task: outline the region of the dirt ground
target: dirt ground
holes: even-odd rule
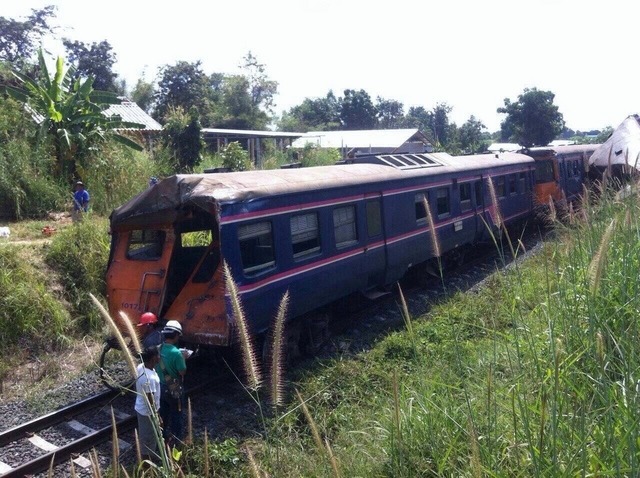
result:
[[[0,402],[27,397],[34,394],[57,386],[68,381],[81,374],[98,367],[98,361],[103,346],[102,342],[88,338],[81,341],[75,342],[68,347],[39,357],[15,357],[9,361],[16,363],[13,367],[8,369],[0,382]]]
[[[3,357],[3,366],[0,370],[0,402],[28,396],[66,382],[84,372],[96,367],[104,343],[96,339],[87,338],[56,350],[42,353],[35,357],[25,349],[24,354],[17,351],[13,357]],[[0,237],[0,246],[34,246],[34,247],[20,247],[20,254],[37,268],[48,268],[41,253],[42,246],[48,244],[56,233],[72,224],[71,214],[67,212],[52,212],[47,219],[35,221],[22,221],[9,224],[11,232],[9,237]],[[52,278],[50,286],[52,290],[61,290],[62,286],[55,281],[55,274],[51,273],[47,275]]]

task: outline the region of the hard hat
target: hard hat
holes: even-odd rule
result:
[[[157,317],[154,313],[150,312],[146,312],[142,314],[141,315],[139,321],[137,325],[140,326],[152,324],[156,323],[158,321]]]
[[[164,327],[162,331],[163,334],[171,334],[175,332],[178,332],[181,336],[182,334],[182,327],[180,323],[178,321],[174,320],[169,320]]]

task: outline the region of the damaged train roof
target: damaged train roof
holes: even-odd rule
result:
[[[223,173],[174,175],[150,187],[120,207],[114,210],[111,215],[111,227],[141,226],[173,222],[177,218],[184,206],[192,206],[212,212],[219,211],[221,206],[231,203],[249,201],[270,196],[291,194],[319,189],[348,187],[378,181],[388,181],[425,175],[424,171],[418,168],[411,170],[392,167],[382,161],[378,164],[365,163],[290,169],[265,170]],[[523,161],[526,156],[510,153],[499,155],[481,155],[473,157],[452,157],[448,155],[432,156],[437,159],[438,172],[444,173],[462,169],[473,169],[490,165],[506,165]]]

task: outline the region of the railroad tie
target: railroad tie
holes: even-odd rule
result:
[[[34,435],[27,440],[33,444],[33,445],[45,451],[49,452],[57,450],[59,447],[47,441],[38,435]],[[75,458],[74,457],[73,462],[84,469],[88,469],[91,465],[91,461],[83,456],[79,456]],[[9,466],[8,472],[11,468]],[[1,472],[1,466],[0,469]]]
[[[6,474],[7,473],[12,470],[12,467],[5,463],[1,461],[0,462],[0,475]]]
[[[66,422],[69,427],[85,435],[89,435],[97,431],[75,420],[71,420]],[[131,448],[131,444],[121,439],[118,439],[119,450],[127,450]]]

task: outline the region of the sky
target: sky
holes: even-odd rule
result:
[[[89,43],[107,40],[118,58],[114,69],[132,88],[140,77],[154,82],[159,67],[182,61],[201,61],[205,73],[240,73],[239,67],[249,50],[265,66],[268,77],[279,83],[275,111],[279,114],[309,98],[324,97],[330,89],[339,97],[345,89],[365,90],[374,101],[378,97],[403,102],[405,113],[412,105],[430,109],[443,102],[453,107],[449,120],[461,126],[472,114],[492,132],[498,130],[505,115],[496,112],[506,97],[515,102],[527,87],[554,92],[554,101],[570,129],[584,131],[619,125],[628,115],[640,113],[640,80],[637,76],[637,8],[631,0],[480,0],[393,0],[384,2],[356,0],[183,0],[179,1],[113,0],[106,2],[67,0],[0,0],[0,16],[22,19],[34,8],[57,5],[55,24],[59,27],[58,36]],[[44,46],[54,53],[65,55],[61,44],[48,40]]]

